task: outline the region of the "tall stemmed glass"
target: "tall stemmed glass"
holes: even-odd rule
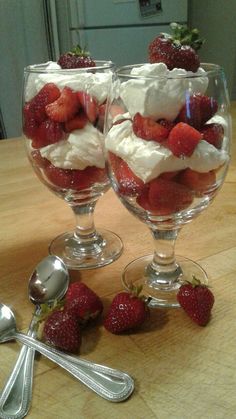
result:
[[[112,232],[103,229],[97,230],[94,224],[94,210],[99,197],[107,191],[110,185],[106,172],[103,145],[103,128],[108,88],[111,82],[114,66],[112,62],[104,61],[96,61],[96,67],[73,69],[62,69],[55,63],[49,63],[25,67],[23,114],[23,130],[26,140],[27,154],[34,170],[38,177],[51,191],[64,200],[71,207],[76,219],[76,226],[75,231],[66,232],[54,239],[49,246],[49,252],[62,258],[69,268],[76,269],[86,269],[99,267],[109,264],[118,258],[122,251],[122,243],[120,238]]]
[[[127,288],[133,284],[142,286],[151,306],[178,307],[176,295],[182,281],[196,275],[204,284],[208,281],[206,272],[196,263],[184,257],[175,257],[175,243],[180,229],[201,213],[210,204],[222,185],[228,168],[231,127],[227,89],[223,70],[215,64],[202,64],[196,74],[179,69],[169,71],[163,63],[121,67],[118,71],[111,91],[106,121],[106,135],[105,144],[110,177],[114,190],[126,208],[148,226],[154,241],[154,254],[141,257],[130,263],[125,269],[122,276],[123,285]],[[119,110],[120,115],[113,117],[113,109]]]

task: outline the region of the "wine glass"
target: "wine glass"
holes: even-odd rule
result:
[[[142,285],[143,291],[151,306],[178,307],[176,295],[182,282],[195,276],[204,283],[208,282],[207,274],[197,263],[181,256],[175,256],[175,243],[179,232],[183,226],[191,221],[210,205],[224,181],[229,163],[229,153],[231,134],[231,121],[229,111],[229,102],[224,72],[219,66],[212,64],[202,64],[198,71],[194,73],[179,69],[168,70],[164,63],[125,66],[118,69],[109,96],[105,128],[105,143],[107,163],[112,186],[124,206],[135,216],[149,227],[154,241],[154,253],[137,259],[127,265],[122,275],[123,285],[128,288]]]
[[[76,219],[76,230],[64,233],[54,239],[49,246],[49,253],[61,257],[70,269],[88,269],[100,267],[108,264],[119,258],[123,247],[121,239],[114,233],[104,229],[96,230],[94,223],[94,210],[99,197],[109,189],[110,184],[105,168],[103,127],[108,87],[111,82],[114,71],[114,64],[109,61],[95,61],[96,66],[91,68],[61,69],[57,63],[50,62],[26,67],[24,73],[23,130],[26,141],[27,155],[38,178],[54,193],[61,198],[71,207]]]

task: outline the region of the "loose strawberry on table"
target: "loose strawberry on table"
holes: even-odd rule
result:
[[[80,282],[74,282],[69,285],[65,298],[65,309],[76,317],[78,321],[84,323],[91,319],[94,319],[101,315],[103,309],[103,305],[102,301],[98,295],[90,288],[84,283]]]
[[[139,328],[149,316],[149,309],[145,302],[139,295],[141,289],[132,288],[129,293],[125,291],[117,294],[112,301],[104,320],[104,327],[110,332],[114,334],[118,334],[127,331],[133,330]]]
[[[193,278],[183,284],[180,288],[177,294],[177,299],[179,303],[192,320],[199,325],[204,326],[209,322],[213,305],[215,300],[212,292],[206,285],[202,284],[197,278],[193,277]]]

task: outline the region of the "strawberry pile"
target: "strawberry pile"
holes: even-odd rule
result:
[[[163,33],[156,37],[149,45],[149,59],[150,63],[165,63],[168,69],[171,70],[174,68],[181,68],[190,71],[195,72],[199,69],[200,61],[197,51],[201,46],[203,42],[199,37],[199,33],[197,29],[191,30],[184,25],[173,23],[170,26],[173,32],[173,35]]]
[[[44,321],[42,334],[42,338],[46,343],[66,352],[77,353],[79,352],[82,340],[82,329],[87,325],[89,321],[93,320],[99,317],[103,310],[103,303],[96,293],[85,284],[81,282],[74,282],[69,285],[63,304],[59,304],[59,308],[56,306],[50,314],[45,316],[40,319]]]
[[[117,183],[120,194],[127,197],[135,197],[139,206],[157,215],[163,216],[172,214],[183,210],[189,207],[195,198],[206,194],[209,190],[213,189],[216,182],[216,170],[212,170],[204,173],[195,171],[189,168],[178,171],[165,172],[160,175],[146,184],[132,172],[131,168],[121,158],[110,152],[109,155],[110,164]],[[224,134],[224,130],[222,125],[218,123],[207,123],[215,114],[218,108],[217,103],[212,97],[196,93],[186,99],[189,102],[183,105],[175,121],[169,121],[163,119],[156,121],[149,117],[143,117],[140,113],[136,113],[133,118],[132,125],[133,133],[138,137],[146,141],[153,141],[158,143],[170,150],[177,158],[183,159],[191,157],[199,142],[203,140],[209,143],[217,149],[221,149]]]
[[[48,160],[42,157],[40,153],[41,148],[67,139],[70,133],[76,130],[82,130],[88,124],[98,125],[99,129],[103,130],[103,123],[99,120],[104,117],[103,105],[99,105],[97,99],[84,91],[74,91],[69,87],[65,86],[61,91],[54,83],[47,83],[42,88],[29,102],[25,103],[23,110],[23,131],[26,137],[30,139],[32,148],[35,149],[31,154],[31,159],[33,164],[41,168],[39,175],[55,186],[64,189],[82,190],[91,187],[94,182],[106,182],[107,180],[105,169],[101,169],[94,166],[88,167],[83,170],[64,169],[55,166]]]

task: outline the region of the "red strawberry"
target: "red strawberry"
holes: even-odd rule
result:
[[[77,98],[77,94],[74,92],[68,87],[64,87],[59,98],[57,100],[50,104],[46,106],[46,112],[49,118],[57,122],[65,122],[74,117],[78,110],[80,106]]]
[[[154,121],[154,120],[148,117],[143,117],[140,113],[136,113],[133,119],[133,130],[136,136],[146,140],[151,140],[159,142],[162,142],[168,137],[169,131],[164,125]]]
[[[65,309],[70,313],[74,315],[80,322],[84,322],[90,319],[93,319],[97,317],[102,313],[103,309],[103,304],[101,300],[96,293],[85,284],[81,282],[70,283],[65,298],[66,303],[65,304]]]
[[[55,310],[48,316],[45,322],[43,330],[43,340],[47,343],[61,350],[74,353],[78,353],[81,343],[81,336],[77,320],[65,310]]]
[[[184,283],[180,288],[177,294],[177,299],[180,305],[190,317],[191,319],[199,325],[204,326],[209,322],[212,308],[214,303],[214,296],[210,289],[205,285],[201,284],[201,283],[197,278],[193,277],[193,279],[189,282]]]
[[[144,187],[144,182],[134,174],[132,170],[131,170],[126,162],[117,156],[112,153],[109,153],[112,168],[114,172],[118,185],[119,190],[121,194],[133,196],[134,195],[140,194],[140,193]]]
[[[87,51],[82,49],[78,44],[76,47],[72,49],[72,51],[65,53],[60,56],[58,60],[58,64],[64,69],[82,68],[89,67],[95,67],[96,65],[93,59],[92,59]]]
[[[77,114],[71,119],[69,121],[65,122],[65,131],[67,132],[71,132],[77,129],[81,129],[84,128],[88,121],[87,117],[84,112],[85,111],[81,111]]]
[[[35,150],[31,152],[30,158],[32,159],[33,163],[37,165],[37,167],[39,167],[43,169],[50,165],[50,161],[42,156],[40,152],[40,150]]]
[[[169,215],[181,211],[190,206],[193,200],[192,194],[190,190],[185,186],[173,181],[159,178],[156,178],[150,182],[149,186],[148,199],[149,206],[151,211],[152,211],[157,215]]]
[[[86,115],[88,119],[91,123],[94,123],[96,121],[98,114],[98,104],[97,99],[93,97],[89,94],[83,91],[78,91],[77,93],[77,97],[79,101],[79,102],[83,108]]]
[[[32,138],[32,147],[36,148],[40,148],[57,142],[66,138],[66,135],[64,131],[61,123],[53,121],[54,120],[47,119],[40,124],[35,132],[34,136]]]
[[[144,300],[139,297],[138,298],[139,290],[135,291],[130,292],[121,292],[116,295],[113,300],[110,306],[107,314],[104,321],[104,326],[108,331],[112,333],[117,334],[130,330],[139,328],[142,324],[149,316],[149,310]]]
[[[48,83],[43,86],[43,87],[31,100],[30,102],[26,103],[23,110],[23,114],[25,118],[25,123],[27,123],[27,117],[34,118],[35,122],[36,123],[40,123],[44,121],[47,117],[45,110],[45,107],[49,104],[53,102],[58,99],[60,95],[60,91],[58,87],[53,83]]]
[[[195,94],[191,96],[187,96],[186,102],[180,111],[179,115],[177,117],[177,122],[184,122],[192,126],[197,129],[199,129],[217,112],[218,106],[216,100],[211,97],[206,96],[201,94]]]
[[[64,169],[57,167],[56,167],[52,164],[51,164],[45,168],[44,172],[49,181],[54,185],[59,187],[63,189],[68,189],[72,188],[73,180],[73,170],[68,169]]]
[[[200,63],[199,57],[196,51],[199,49],[203,41],[199,39],[198,31],[195,29],[191,31],[185,26],[179,25],[173,22],[170,26],[173,31],[173,37],[168,34],[161,34],[152,41],[149,46],[149,59],[150,63],[155,63],[160,62],[165,63],[169,70],[172,70],[174,68],[182,68],[188,71],[196,72],[198,70]]]
[[[178,182],[184,185],[193,191],[198,194],[201,194],[208,191],[215,184],[216,180],[216,175],[214,170],[204,173],[197,172],[187,168],[187,169],[181,172],[178,176]]]
[[[23,131],[25,135],[29,138],[32,138],[35,134],[37,130],[38,126],[38,122],[37,122],[33,112],[32,112],[30,107],[30,103],[26,103],[23,108]]]
[[[191,156],[200,140],[202,139],[202,134],[194,128],[187,124],[182,122],[177,123],[170,133],[167,141],[167,145],[174,155],[178,157]]]
[[[221,148],[224,135],[224,130],[222,125],[218,123],[210,123],[212,124],[207,124],[202,127],[201,132],[203,136],[203,139],[214,146],[218,149],[220,149]]]

